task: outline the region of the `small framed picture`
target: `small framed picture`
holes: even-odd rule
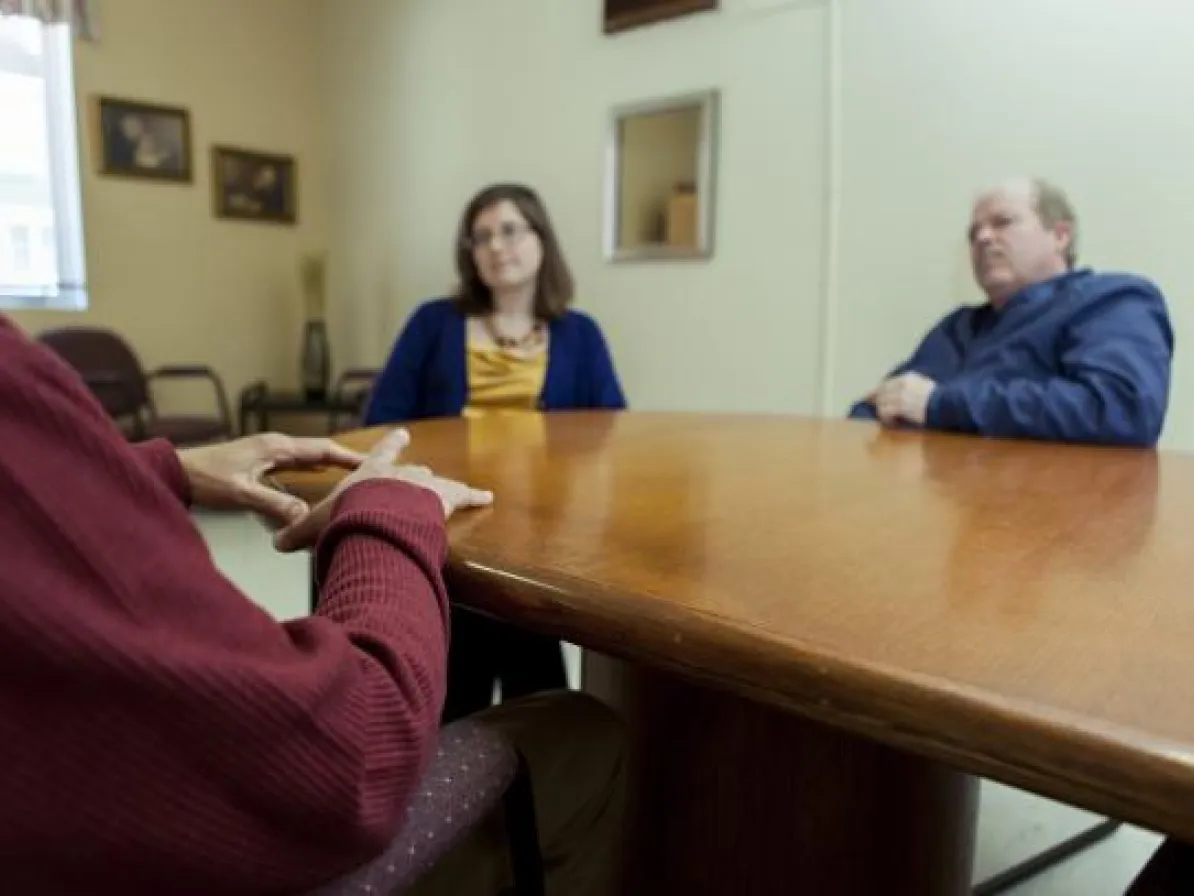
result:
[[[213,146],[213,178],[215,215],[220,218],[288,224],[297,223],[297,162],[293,156],[268,153],[227,146]]]
[[[699,12],[716,10],[719,6],[719,0],[604,0],[603,17],[603,29],[605,34],[611,34]]]
[[[96,98],[96,116],[98,123],[99,173],[109,176],[171,182],[190,183],[194,179],[190,116],[187,109],[132,100],[101,96]]]

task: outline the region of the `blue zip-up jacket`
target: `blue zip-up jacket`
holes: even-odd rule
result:
[[[942,320],[925,338],[912,356],[888,376],[917,372],[938,383],[928,404],[926,428],[994,437],[1035,439],[1061,442],[1151,447],[1158,441],[1167,411],[1174,338],[1164,298],[1155,284],[1136,276],[1079,270],[1034,285],[1018,293],[998,311],[989,304],[959,308]],[[852,418],[876,419],[875,407],[864,399],[849,411]]]
[[[420,305],[406,324],[374,386],[364,422],[367,426],[460,415],[468,401],[466,345],[466,317],[452,298],[439,298]],[[625,409],[626,403],[605,339],[594,320],[581,312],[569,311],[549,324],[548,364],[538,406],[542,410]]]

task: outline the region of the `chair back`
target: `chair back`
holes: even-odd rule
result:
[[[498,807],[517,778],[526,774],[514,745],[496,729],[467,718],[443,728],[438,749],[409,805],[404,825],[389,847],[365,866],[308,894],[308,896],[358,896],[367,892],[379,896],[392,896],[403,893]],[[542,874],[533,807],[528,808],[529,816],[507,818],[507,826],[529,826],[530,830],[521,832],[533,839],[534,861]]]
[[[137,414],[150,402],[145,374],[135,354],[124,340],[117,334],[104,328],[73,326],[48,330],[40,334],[39,340],[61,357],[78,372],[112,418],[119,418]]]
[[[333,434],[350,429],[357,429],[364,425],[363,420],[371,397],[371,393],[380,371],[372,368],[352,368],[342,373],[335,384],[332,395],[334,405],[340,407],[351,402],[355,411],[351,413],[338,409],[329,414],[329,432]]]

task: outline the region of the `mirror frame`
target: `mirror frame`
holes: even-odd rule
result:
[[[610,115],[607,134],[605,168],[605,219],[603,229],[605,261],[617,263],[668,260],[703,260],[711,258],[714,252],[716,167],[720,90],[715,88],[615,106]],[[625,118],[636,115],[677,111],[695,106],[699,108],[701,118],[697,167],[697,191],[699,199],[696,249],[678,248],[657,245],[625,249],[619,248],[621,178],[620,125]]]

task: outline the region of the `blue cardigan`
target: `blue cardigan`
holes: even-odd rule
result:
[[[400,334],[388,360],[373,389],[364,422],[366,426],[459,415],[467,404],[466,317],[452,299],[442,298],[426,302],[416,309]],[[625,409],[626,403],[605,339],[594,320],[581,312],[571,311],[549,324],[548,364],[538,407],[542,410]]]
[[[1160,436],[1167,410],[1174,339],[1165,301],[1155,285],[1137,276],[1078,270],[1026,288],[998,311],[988,304],[961,308],[948,315],[928,334],[912,356],[888,376],[915,371],[938,382],[927,409],[927,428],[988,436],[1096,444],[1152,447]],[[864,400],[853,406],[850,417],[875,419],[875,407]]]

